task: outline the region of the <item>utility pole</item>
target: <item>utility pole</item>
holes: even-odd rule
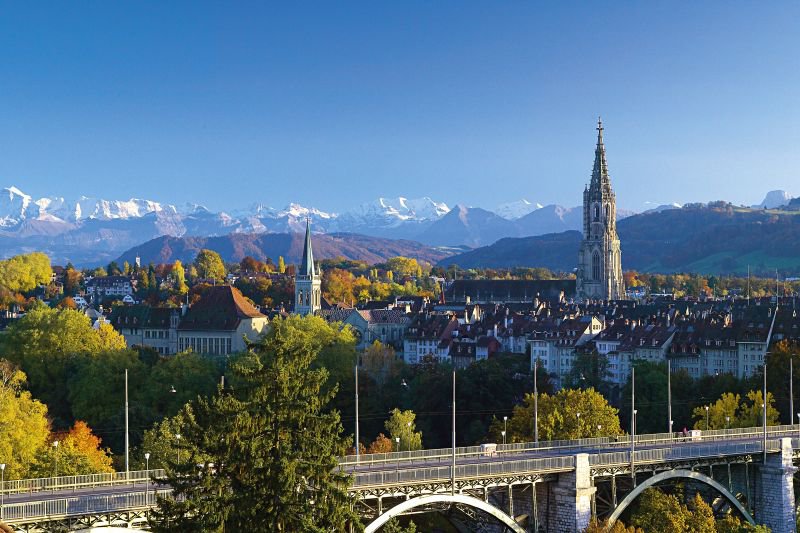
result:
[[[790,353],[790,361],[789,384],[789,389],[790,411],[790,424],[792,424],[794,416],[793,387],[793,363],[792,356]]]
[[[354,373],[355,371],[355,448],[356,462],[358,465],[360,458],[360,448],[359,444],[360,440],[359,435],[359,405],[358,382],[358,365],[356,362]]]
[[[538,357],[535,361],[534,370],[534,418],[534,443],[538,445],[538,388],[537,381],[538,361],[539,363]]]
[[[671,404],[671,362],[669,358],[667,359],[668,367],[668,433],[672,434],[673,428],[672,429],[673,422]]]
[[[631,404],[631,474],[634,486],[636,479],[634,465],[635,443],[635,435],[636,431],[635,424],[635,418],[636,414],[635,405],[635,367],[631,365],[631,385],[632,387]]]
[[[456,460],[456,372],[454,367],[452,377],[452,458],[451,481],[451,495],[455,495],[455,482]]]
[[[128,369],[125,369],[125,465],[126,475],[129,471],[129,414],[128,391]]]

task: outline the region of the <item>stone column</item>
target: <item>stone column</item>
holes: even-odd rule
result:
[[[792,462],[792,451],[791,438],[780,438],[781,448],[779,453],[767,454],[766,464],[758,465],[755,474],[755,514],[754,519],[759,523],[768,526],[773,533],[792,533],[796,532],[795,501],[793,483],[793,475],[796,469]]]
[[[592,497],[596,491],[596,487],[592,487],[588,454],[577,454],[575,460],[575,471],[559,474],[558,483],[552,488],[555,506],[555,521],[548,526],[551,531],[565,532],[569,531],[579,532],[583,530],[589,525],[591,518],[591,507]]]

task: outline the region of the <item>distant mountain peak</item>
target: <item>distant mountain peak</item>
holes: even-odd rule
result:
[[[529,202],[526,198],[498,205],[495,210],[496,214],[508,220],[516,220],[534,211],[543,207],[542,204]]]
[[[768,192],[761,203],[752,206],[753,208],[772,209],[783,206],[788,205],[792,198],[790,194],[784,190],[774,190]]]

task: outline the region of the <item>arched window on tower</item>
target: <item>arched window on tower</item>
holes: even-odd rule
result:
[[[594,220],[599,220],[600,212],[600,208],[598,204],[595,204],[594,207]]]
[[[592,276],[594,281],[601,281],[601,258],[599,252],[595,251],[592,257]]]

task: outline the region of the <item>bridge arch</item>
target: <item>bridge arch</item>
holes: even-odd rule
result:
[[[738,499],[722,485],[710,477],[696,471],[682,470],[679,469],[663,472],[652,477],[639,485],[620,502],[609,517],[608,522],[609,528],[617,520],[631,503],[645,490],[665,480],[675,478],[683,478],[695,480],[706,484],[718,491],[751,525],[756,525],[752,517]]]
[[[392,518],[412,509],[421,506],[434,503],[458,503],[478,509],[492,516],[497,519],[515,533],[525,533],[525,530],[510,517],[499,509],[484,501],[473,497],[461,494],[449,495],[451,494],[435,494],[431,495],[418,497],[407,500],[395,506],[371,522],[365,529],[365,533],[375,533],[387,522]]]

